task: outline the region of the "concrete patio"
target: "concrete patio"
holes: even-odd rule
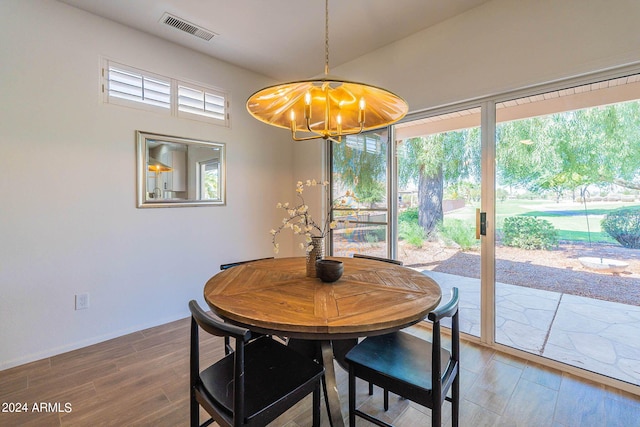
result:
[[[640,307],[501,283],[496,283],[496,342],[637,385],[640,385]],[[480,280],[426,270],[420,270],[439,283],[445,296],[454,285],[460,289],[460,331],[476,336],[480,336]]]

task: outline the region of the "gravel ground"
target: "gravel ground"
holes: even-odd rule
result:
[[[627,249],[619,246],[600,244],[560,244],[556,250],[526,250],[501,246],[496,248],[496,281],[527,287],[547,290],[640,306],[640,250]],[[400,258],[404,260],[407,266],[476,278],[480,278],[480,259],[479,252],[470,251],[464,252],[454,248],[447,248],[436,242],[427,242],[421,250],[404,245],[399,246]],[[599,272],[587,269],[579,262],[578,257],[600,257],[624,261],[630,265],[621,273],[611,273]]]

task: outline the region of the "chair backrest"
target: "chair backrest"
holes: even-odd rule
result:
[[[324,370],[322,366],[283,344],[264,336],[254,339],[250,330],[229,323],[225,323],[203,311],[197,303],[193,300],[188,303],[191,312],[190,365],[190,410],[191,426],[198,426],[201,407],[205,410],[217,424],[224,427],[255,426],[267,425],[308,395],[313,393],[313,425],[320,425],[320,383]],[[199,332],[200,328],[213,335],[228,338],[235,338],[235,347],[233,352],[201,369],[199,361]],[[210,420],[201,425],[210,425]]]
[[[270,259],[274,259],[274,257],[266,257],[264,258],[253,259],[251,260],[239,261],[220,265],[220,270],[225,270],[235,266],[255,261],[265,260]]]
[[[190,347],[190,386],[192,391],[200,381],[199,334],[199,328],[201,328],[210,334],[227,338],[231,337],[236,339],[236,344],[234,353],[234,388],[233,411],[235,417],[245,413],[244,408],[244,381],[245,377],[244,372],[244,346],[252,337],[250,330],[220,321],[207,314],[198,304],[195,300],[190,300],[189,305],[192,316],[191,324]]]
[[[357,258],[374,260],[384,262],[390,263],[402,266],[403,262],[399,260],[397,260],[386,258],[361,254],[354,253],[352,258]]]
[[[247,342],[251,339],[251,331],[247,329],[239,327],[229,323],[225,323],[211,316],[203,310],[195,300],[191,300],[189,303],[189,307],[192,315],[192,319],[197,323],[197,325],[210,334],[218,336],[229,336]]]
[[[433,322],[432,341],[432,382],[433,398],[434,402],[442,402],[444,398],[442,395],[442,383],[459,374],[459,302],[459,295],[457,286],[451,289],[451,297],[448,302],[438,307],[428,314],[427,318]],[[441,350],[441,332],[440,323],[442,318],[452,317],[451,334],[451,359],[447,367],[446,371],[441,373],[442,369]]]

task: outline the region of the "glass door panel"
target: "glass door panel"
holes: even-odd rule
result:
[[[350,256],[355,253],[366,254],[383,257],[389,257],[388,233],[388,171],[389,167],[388,142],[388,129],[383,129],[346,137],[341,144],[332,143],[331,168],[332,179],[333,219],[338,224],[332,232],[331,251],[334,256]]]
[[[405,266],[417,269],[434,278],[443,289],[443,298],[446,299],[450,288],[456,286],[460,289],[461,305],[461,331],[480,337],[480,240],[476,240],[476,211],[480,206],[481,177],[480,162],[481,157],[480,108],[475,108],[395,125],[396,154],[398,175],[397,258],[403,261]]]
[[[496,107],[496,325],[495,342],[635,384],[640,384],[640,190],[640,88],[637,75],[498,103]]]

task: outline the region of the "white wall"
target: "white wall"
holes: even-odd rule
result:
[[[293,194],[292,143],[286,132],[275,130],[251,118],[243,106],[248,96],[271,80],[51,0],[3,0],[0,5],[0,309],[0,370],[5,368],[187,316],[187,302],[194,297],[202,302],[202,286],[223,262],[272,255],[268,231],[281,220],[274,203]],[[137,209],[135,191],[135,129],[227,143],[227,206],[160,209]],[[141,69],[227,89],[231,94],[232,129],[102,103],[99,91],[100,60],[103,56]],[[82,292],[90,293],[90,309],[74,311],[74,294]],[[291,250],[285,239],[283,254]]]
[[[494,0],[457,17],[333,69],[334,73],[343,77],[379,85],[393,91],[407,100],[411,111],[415,111],[581,75],[639,61],[640,55],[640,33],[637,28],[640,17],[640,0]]]

